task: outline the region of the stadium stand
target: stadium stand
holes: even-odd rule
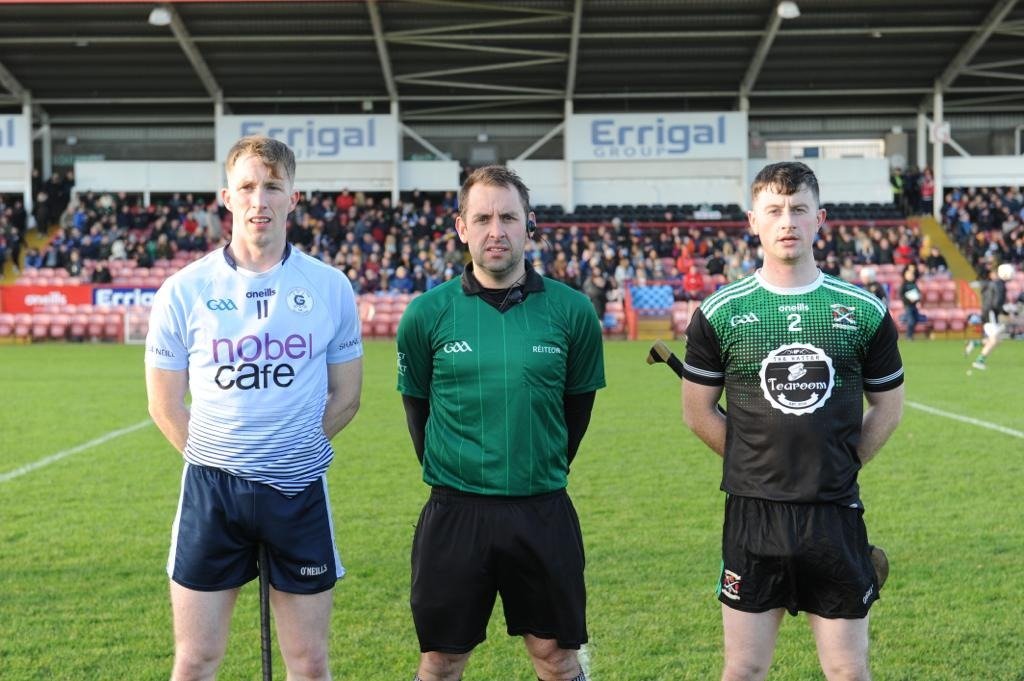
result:
[[[735,205],[668,205],[580,205],[569,215],[558,205],[535,207],[543,237],[528,245],[527,257],[537,271],[581,290],[592,269],[599,269],[609,281],[603,323],[608,337],[682,334],[700,299],[729,281],[749,275],[759,264],[759,242],[748,232],[742,211]],[[302,200],[290,219],[289,238],[298,247],[347,273],[359,295],[365,337],[391,338],[411,297],[461,273],[467,254],[454,232],[455,193],[409,193],[394,207],[385,194],[330,194],[313,192]],[[88,193],[73,197],[35,259],[26,249],[15,283],[20,286],[53,287],[104,285],[152,292],[170,275],[229,239],[230,216],[210,198],[177,193],[163,197],[158,205],[142,206],[138,196]],[[905,220],[898,205],[838,204],[827,208],[831,217],[814,248],[822,269],[858,283],[863,266],[874,267],[879,282],[889,291],[890,307],[899,324],[902,305],[894,292],[908,263],[924,263],[932,247],[914,222]],[[139,342],[146,336],[146,309],[129,303],[108,309],[71,304],[36,312],[28,334],[12,320],[0,325],[0,337],[34,340],[117,341]],[[947,273],[937,272],[921,279],[931,331],[964,333],[975,301]]]

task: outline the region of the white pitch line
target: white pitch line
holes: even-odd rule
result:
[[[15,469],[6,473],[0,474],[0,484],[9,481],[72,455],[99,445],[121,436],[138,430],[151,424],[152,420],[148,419],[130,426],[109,432],[97,438],[77,446],[61,451]]]
[[[907,400],[906,405],[922,411],[973,425],[1006,434],[1020,439],[1024,439],[1024,432],[989,422],[958,414],[944,411],[927,405]]]

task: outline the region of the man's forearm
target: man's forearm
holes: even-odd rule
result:
[[[342,400],[329,398],[325,408],[323,422],[323,427],[325,435],[330,439],[336,435],[351,422],[358,410],[359,406],[359,398]]]
[[[860,440],[858,446],[857,453],[862,465],[873,459],[895,430],[902,418],[904,387],[901,385],[893,390],[881,393],[866,393],[868,405],[863,417]]]
[[[182,404],[176,407],[163,408],[150,406],[150,414],[155,424],[168,441],[179,453],[183,452],[187,441],[190,412],[186,406]]]

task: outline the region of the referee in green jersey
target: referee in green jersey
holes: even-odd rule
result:
[[[471,173],[461,189],[456,227],[460,240],[468,246],[472,261],[462,275],[414,299],[405,311],[398,330],[398,382],[414,447],[432,492],[420,516],[413,542],[411,605],[421,651],[418,681],[459,680],[472,649],[483,640],[497,594],[501,594],[508,635],[522,636],[538,677],[546,681],[583,681],[576,650],[587,641],[583,545],[578,519],[566,490],[568,470],[588,425],[596,390],[605,386],[601,328],[588,298],[555,280],[543,278],[524,262],[524,248],[535,229],[527,188],[515,173],[501,166],[488,166]]]

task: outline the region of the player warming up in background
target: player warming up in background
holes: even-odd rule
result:
[[[421,651],[419,681],[454,681],[460,678],[473,648],[483,641],[497,593],[501,596],[509,636],[522,636],[538,677],[544,681],[583,681],[577,650],[588,640],[585,613],[584,552],[578,518],[566,490],[568,470],[588,425],[596,391],[605,385],[601,328],[588,298],[557,281],[541,277],[523,261],[525,245],[535,228],[527,188],[515,173],[497,165],[474,170],[461,188],[456,229],[473,259],[462,275],[412,300],[398,328],[398,389],[402,393],[412,442],[432,492],[420,516],[413,542],[411,606]]]
[[[288,679],[329,679],[328,636],[334,584],[344,573],[335,545],[325,473],[335,454],[329,440],[350,422],[358,408],[362,377],[360,325],[351,284],[339,271],[295,250],[286,241],[286,218],[296,205],[294,154],[285,144],[265,137],[245,137],[232,146],[226,160],[227,186],[220,195],[233,217],[232,241],[169,278],[155,295],[146,352],[149,411],[158,427],[185,459],[180,502],[173,526],[168,566],[175,637],[173,680],[213,679],[226,650],[231,615],[240,587],[257,576],[258,545],[267,546],[271,602]],[[191,394],[191,409],[185,406],[186,392]]]
[[[722,490],[727,493],[722,547],[723,567],[718,588],[722,608],[725,646],[724,681],[763,679],[769,670],[783,613],[807,612],[824,673],[829,680],[868,680],[868,612],[879,590],[864,521],[857,479],[859,469],[876,455],[901,420],[903,397],[903,367],[897,346],[898,332],[883,303],[870,293],[818,270],[811,250],[815,237],[826,216],[820,205],[817,179],[806,164],[792,162],[767,165],[754,179],[749,224],[764,246],[764,266],[753,275],[725,287],[705,299],[689,325],[682,400],[685,423],[723,459]],[[716,408],[724,389],[727,400],[727,416]]]
[[[988,272],[988,280],[982,283],[981,288],[982,310],[981,315],[983,326],[984,340],[981,344],[981,351],[972,364],[975,369],[983,370],[987,369],[986,361],[988,357],[998,344],[1006,326],[999,319],[1004,313],[1004,307],[1007,302],[1007,291],[1006,282],[1012,279],[1014,275],[1014,268],[1012,264],[1004,263]],[[977,341],[972,340],[967,343],[965,353],[968,357],[976,347]]]

